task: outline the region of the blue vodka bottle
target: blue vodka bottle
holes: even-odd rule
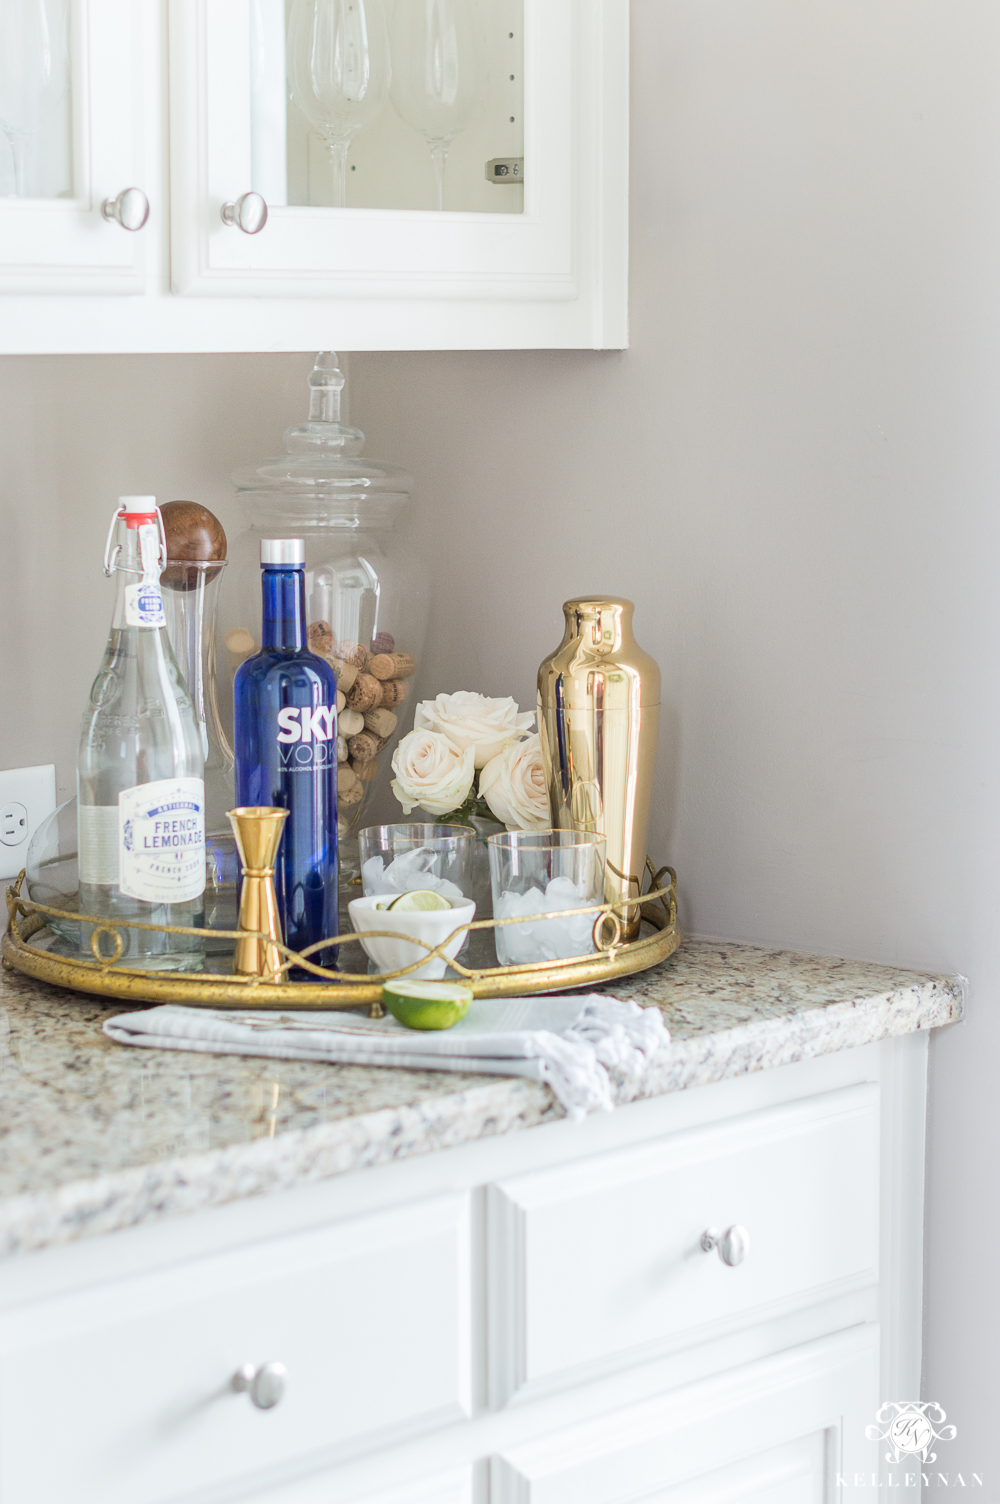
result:
[[[336,679],[332,667],[306,647],[304,548],[302,539],[261,540],[263,611],[261,651],[241,664],[234,682],[234,710],[236,797],[239,806],[271,806],[289,809],[275,869],[275,885],[285,944],[299,951],[337,932],[338,907]],[[336,954],[328,950],[309,957],[320,964],[333,964]]]

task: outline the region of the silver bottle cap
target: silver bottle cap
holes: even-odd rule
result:
[[[261,539],[260,556],[262,565],[280,565],[301,566],[304,562],[304,540],[297,538],[289,539]]]

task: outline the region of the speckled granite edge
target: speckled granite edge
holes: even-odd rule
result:
[[[50,1193],[12,1196],[0,1202],[0,1258],[280,1190],[526,1128],[564,1116],[548,1088],[520,1078],[499,1078],[490,1083],[427,1100],[417,1105],[382,1110],[205,1153],[179,1157],[68,1184]],[[851,1002],[838,1002],[675,1040],[661,1061],[655,1061],[640,1087],[622,1080],[615,1084],[618,1104],[716,1082],[953,1022],[962,1017],[965,988],[963,978],[922,978],[917,984]]]

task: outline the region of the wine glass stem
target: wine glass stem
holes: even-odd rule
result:
[[[348,139],[333,141],[329,143],[332,165],[332,183],[333,207],[346,207],[347,157],[350,143]]]
[[[13,160],[15,187],[15,196],[24,198],[26,185],[25,181],[26,153],[27,142],[25,133],[16,129],[6,134],[10,144]]]
[[[444,188],[445,174],[448,152],[448,145],[440,143],[435,143],[430,145],[430,151],[434,168],[436,188],[436,206],[438,210],[444,210]]]

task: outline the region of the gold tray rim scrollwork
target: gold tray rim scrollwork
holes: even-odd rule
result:
[[[428,954],[397,972],[366,975],[333,971],[309,960],[310,953],[361,941],[356,931],[333,937],[298,953],[280,944],[284,971],[294,967],[308,972],[329,985],[285,979],[279,982],[236,975],[142,969],[118,964],[125,946],[119,928],[109,920],[56,909],[21,897],[24,870],[6,890],[8,921],[0,943],[3,967],[76,992],[134,1003],[169,1003],[225,1009],[336,1010],[368,1005],[377,1013],[384,983],[408,974],[442,951],[456,933],[561,916],[554,914],[474,921],[461,926],[437,946],[415,940]],[[524,996],[604,984],[646,970],[668,958],[678,948],[682,937],[677,918],[676,872],[668,866],[655,869],[647,857],[649,888],[632,902],[587,906],[594,915],[595,953],[570,959],[473,969],[454,959],[443,958],[476,997]],[[92,960],[60,955],[30,944],[31,937],[46,927],[46,914],[95,925],[91,940]],[[240,932],[165,926],[136,921],[125,928],[236,939]],[[637,906],[652,930],[629,942],[623,939],[623,917]],[[101,950],[101,936],[109,936],[114,948],[110,957]]]

